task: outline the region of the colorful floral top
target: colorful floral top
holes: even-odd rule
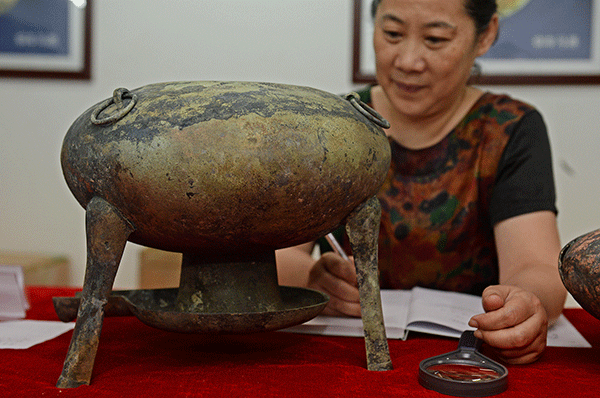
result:
[[[391,167],[378,196],[382,204],[382,215],[379,242],[379,267],[382,288],[407,289],[417,286],[479,294],[489,285],[498,283],[498,263],[492,225],[505,219],[530,212],[548,210],[556,212],[554,183],[549,142],[542,117],[533,107],[504,95],[484,93],[460,123],[438,144],[422,150],[412,150],[405,148],[390,138],[392,157]],[[364,103],[370,103],[370,88],[359,93]]]

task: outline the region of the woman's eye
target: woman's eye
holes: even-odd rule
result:
[[[432,36],[428,36],[430,37],[426,37],[426,41],[430,44],[435,46],[436,45],[440,45],[448,41],[448,39],[444,37]]]
[[[384,30],[384,34],[387,38],[392,40],[396,40],[402,37],[402,35],[399,31]]]

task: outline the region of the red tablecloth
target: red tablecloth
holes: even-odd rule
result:
[[[417,380],[419,362],[423,359],[456,349],[457,340],[412,333],[407,341],[389,340],[394,370],[385,372],[371,372],[366,369],[364,342],[361,338],[315,336],[278,332],[251,335],[219,336],[190,335],[167,332],[148,327],[133,317],[105,319],[91,385],[70,389],[56,389],[55,384],[60,375],[72,332],[25,350],[0,350],[0,397],[246,397],[267,396],[290,397],[444,397],[438,393],[424,389]],[[509,388],[499,397],[598,397],[600,386],[600,322],[581,309],[567,309],[564,313],[594,348],[548,348],[541,360],[533,364],[522,366],[509,366]],[[27,319],[57,320],[51,302],[52,296],[72,296],[76,289],[35,287],[28,290],[31,307]]]

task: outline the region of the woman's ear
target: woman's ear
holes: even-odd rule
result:
[[[496,40],[498,35],[499,29],[499,17],[497,12],[492,17],[485,31],[481,33],[481,34],[478,40],[477,56],[484,55],[489,50]]]

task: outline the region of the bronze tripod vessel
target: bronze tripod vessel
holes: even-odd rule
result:
[[[388,123],[353,94],[342,97],[311,88],[267,83],[239,82],[176,82],[153,84],[132,90],[116,89],[112,97],[89,108],[72,124],[63,142],[61,162],[67,185],[86,212],[87,257],[86,272],[80,297],[55,299],[55,307],[62,320],[78,319],[57,387],[68,388],[90,383],[104,315],[130,313],[151,326],[172,331],[194,333],[247,333],[278,329],[301,323],[317,315],[327,303],[326,295],[307,289],[278,286],[274,250],[318,239],[341,225],[346,227],[357,269],[364,328],[368,370],[392,369],[384,328],[377,273],[377,238],[379,230],[380,207],[375,195],[389,169],[390,147],[382,128]],[[184,253],[179,289],[112,291],[113,282],[127,241],[154,248]]]

